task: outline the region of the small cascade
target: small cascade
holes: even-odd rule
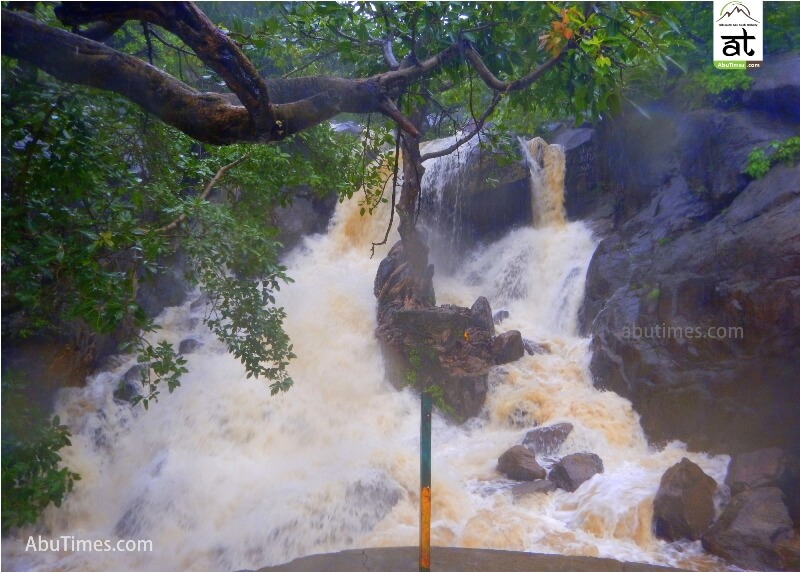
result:
[[[548,144],[544,139],[537,137],[528,141],[520,140],[524,154],[530,170],[532,201],[532,213],[534,228],[553,227],[560,227],[564,225],[566,219],[564,205],[565,157],[563,146]]]
[[[462,219],[464,206],[463,195],[469,177],[474,175],[469,167],[478,151],[479,138],[474,137],[454,152],[444,156],[429,160],[424,163],[425,173],[422,182],[422,207],[421,222],[434,239],[430,240],[431,254],[438,268],[452,271],[457,263],[461,259],[464,230]],[[437,152],[450,147],[458,139],[464,137],[464,133],[459,132],[452,136],[421,144],[421,154]]]
[[[189,371],[178,390],[145,411],[113,400],[113,391],[136,359],[122,356],[117,366],[90,378],[86,387],[64,389],[57,412],[74,434],[64,460],[83,477],[61,508],[49,507],[40,524],[3,541],[4,570],[52,572],[136,571],[145,570],[231,571],[279,564],[307,554],[366,547],[416,545],[418,538],[419,445],[419,400],[411,391],[396,392],[384,379],[384,365],[374,333],[376,325],[373,282],[380,261],[397,236],[370,257],[370,244],[383,236],[389,210],[380,208],[374,217],[361,217],[356,199],[339,204],[328,233],[307,238],[287,259],[288,273],[296,281],[280,291],[277,302],[287,310],[286,328],[298,357],[289,366],[295,385],[287,394],[271,397],[267,383],[246,378],[242,367],[197,320],[203,311],[186,305],[165,311],[151,340],[166,339],[175,343],[190,335],[204,344],[187,357]],[[457,427],[436,414],[433,425],[433,544],[604,557],[720,572],[727,567],[703,553],[698,543],[666,544],[652,537],[652,503],[663,471],[686,456],[721,484],[729,459],[690,452],[679,442],[657,451],[649,447],[630,402],[613,393],[595,390],[589,370],[589,340],[577,336],[577,319],[587,268],[597,242],[582,222],[565,222],[563,208],[563,151],[537,140],[527,145],[536,212],[536,226],[518,229],[474,252],[454,275],[435,275],[437,300],[469,307],[480,294],[488,297],[493,309],[510,312],[498,330],[515,329],[550,352],[525,356],[492,372],[488,398],[481,416]],[[559,450],[541,462],[548,467],[557,456],[589,451],[601,456],[606,470],[571,493],[562,490],[515,499],[510,492],[513,483],[495,472],[498,455],[521,441],[531,427],[568,422],[575,427]],[[25,550],[29,535],[55,538],[69,534],[81,539],[152,539],[152,553],[88,552],[37,553]],[[433,193],[455,171],[437,163],[426,173]]]

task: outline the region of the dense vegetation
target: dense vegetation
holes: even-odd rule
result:
[[[392,3],[200,4],[213,23],[225,29],[225,37],[264,76],[285,79],[324,73],[350,79],[421,69],[420,63],[442,56],[435,66],[394,81],[375,102],[320,104],[318,113],[287,137],[278,117],[264,129],[257,102],[247,101],[244,77],[232,77],[177,28],[143,14],[57,14],[51,5],[39,4],[25,17],[50,28],[90,37],[103,26],[117,27],[101,40],[116,54],[153,65],[197,93],[233,91],[246,106],[245,122],[259,135],[225,146],[201,144],[164,110],[155,111],[124,90],[64,76],[60,82],[36,67],[48,67],[16,46],[37,36],[4,41],[2,108],[2,244],[4,343],[49,335],[63,339],[79,329],[122,338],[143,364],[141,403],[145,407],[158,398],[164,383],[170,393],[179,385],[185,362],[169,343],[152,343],[155,325],[136,298],[139,285],[162,273],[176,256],[185,258],[186,280],[201,287],[211,301],[206,323],[253,376],[267,378],[273,394],[292,385],[286,367],[293,356],[291,343],[282,328],[283,310],[274,305],[274,292],[290,279],[278,259],[279,245],[269,213],[292,200],[292,190],[303,186],[317,193],[349,197],[362,188],[365,215],[379,205],[379,174],[366,166],[380,145],[398,146],[401,131],[435,137],[494,122],[494,129],[479,131],[484,143],[513,151],[512,132],[533,132],[552,119],[584,120],[612,116],[626,106],[639,106],[671,86],[690,91],[699,82],[711,97],[746,88],[747,78],[710,70],[706,60],[710,12],[703,4],[460,3]],[[46,504],[60,501],[77,476],[58,466],[58,450],[69,443],[65,427],[25,406],[8,416],[10,399],[24,398],[24,387],[38,380],[19,380],[3,385],[3,530],[31,522]],[[791,24],[799,9],[794,4],[767,10],[772,51],[794,44],[798,32]],[[371,137],[367,144],[333,132],[326,120],[342,111],[361,114]],[[326,84],[310,100],[328,98],[336,88]],[[4,32],[17,12],[3,11]]]

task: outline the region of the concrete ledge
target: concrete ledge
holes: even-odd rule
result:
[[[638,563],[623,563],[612,559],[527,553],[493,550],[433,547],[431,557],[431,572],[530,572],[534,570],[538,572],[657,572],[677,569]],[[256,572],[418,572],[418,549],[414,547],[393,547],[345,551],[336,553],[308,556],[283,565],[261,568]]]

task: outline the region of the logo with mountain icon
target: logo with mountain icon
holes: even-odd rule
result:
[[[734,0],[724,5],[720,11],[719,17],[716,22],[719,22],[736,17],[737,19],[740,17],[748,19],[756,23],[760,23],[759,21],[752,17],[751,13],[747,6],[738,0]]]

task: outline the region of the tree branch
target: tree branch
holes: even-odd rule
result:
[[[236,44],[209,20],[192,2],[77,2],[63,3],[56,8],[56,15],[63,24],[77,25],[100,21],[117,20],[139,20],[155,24],[173,33],[192,49],[205,64],[221,75],[228,86],[239,98],[253,118],[257,128],[263,129],[272,122],[272,111],[266,82]]]
[[[464,137],[456,141],[448,147],[439,151],[423,154],[420,159],[420,163],[428,160],[448,155],[456,150],[477,135],[483,127],[486,121],[494,111],[502,98],[499,93],[495,93],[493,100],[481,116],[476,122],[474,130]]]
[[[464,56],[476,71],[486,84],[489,87],[495,91],[506,93],[527,88],[536,81],[547,71],[553,67],[564,58],[567,50],[565,49],[555,56],[532,71],[528,74],[512,82],[500,81],[486,66],[475,49],[471,45],[467,45],[464,50]]]
[[[238,165],[247,159],[252,152],[252,149],[234,161],[221,167],[216,173],[206,186],[199,198],[201,201],[205,201],[221,178],[231,169]],[[156,233],[165,234],[177,229],[189,216],[184,213],[168,224],[155,230]]]

